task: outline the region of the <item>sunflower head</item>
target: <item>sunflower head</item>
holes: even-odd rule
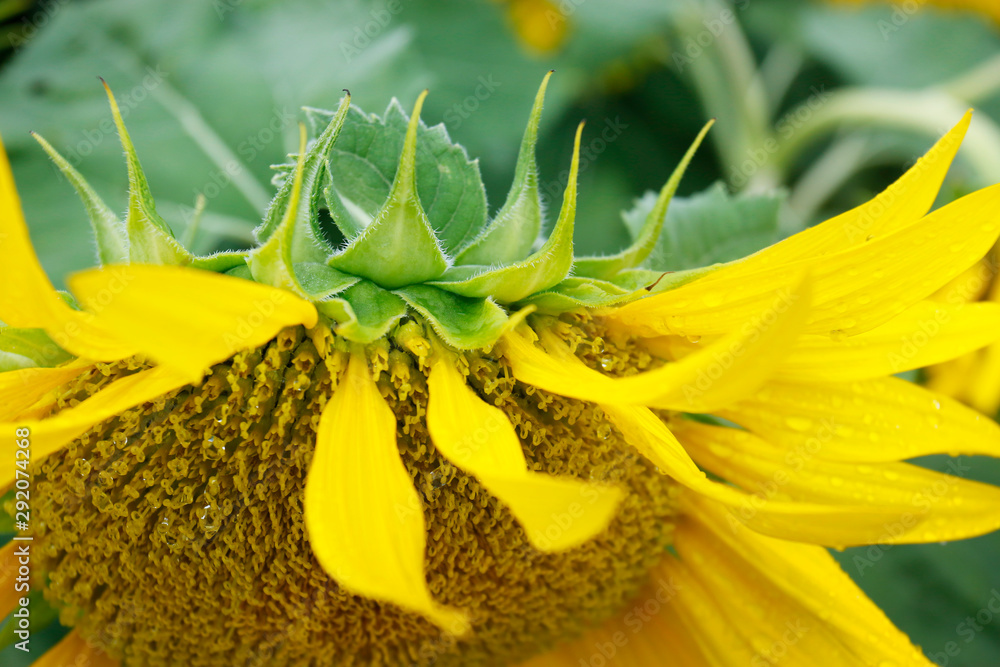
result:
[[[159,214],[112,96],[112,110],[126,154],[130,185],[128,211],[121,221],[68,163],[40,140],[85,201],[104,266],[69,278],[73,299],[56,294],[33,254],[7,162],[0,162],[0,269],[11,288],[0,293],[1,342],[17,340],[23,361],[0,372],[0,424],[2,450],[6,461],[30,446],[40,585],[76,631],[59,651],[101,650],[130,664],[515,664],[582,633],[642,666],[669,654],[719,663],[772,664],[788,621],[810,628],[789,650],[802,665],[820,656],[836,664],[922,664],[920,655],[857,590],[821,547],[951,540],[1000,527],[997,489],[901,462],[938,452],[1000,454],[1000,429],[977,413],[890,376],[974,350],[1000,337],[1000,305],[935,302],[931,295],[980,259],[1000,236],[1000,188],[988,188],[927,214],[969,122],[968,116],[891,188],[871,202],[742,260],[687,272],[645,269],[679,179],[707,126],[656,198],[631,247],[607,257],[574,257],[572,245],[581,126],[557,219],[545,239],[535,148],[547,75],[534,102],[508,199],[490,219],[476,164],[439,128],[420,125],[421,95],[410,118],[394,103],[381,119],[352,108],[348,94],[335,112],[307,110],[316,137],[277,171],[277,189],[251,250],[196,257],[177,241]],[[590,649],[577,645],[538,664],[585,663]],[[621,643],[615,622],[657,634]],[[904,347],[930,321],[936,333],[917,346]],[[642,589],[655,606],[628,607]]]

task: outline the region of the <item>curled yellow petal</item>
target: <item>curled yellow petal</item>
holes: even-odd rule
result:
[[[422,504],[396,447],[396,418],[380,394],[362,352],[353,353],[348,368],[322,414],[318,428],[316,447],[305,484],[305,520],[313,553],[325,571],[347,592],[390,603],[422,615],[450,634],[462,634],[468,626],[465,614],[443,607],[433,600],[425,579],[424,558],[426,539]]]
[[[427,424],[435,446],[450,461],[475,477],[493,494],[507,505],[524,528],[531,544],[541,551],[557,551],[577,546],[601,532],[612,519],[621,496],[621,491],[613,487],[537,473],[528,470],[520,442],[510,422],[501,410],[482,401],[466,383],[463,376],[450,360],[442,356],[433,363],[428,380],[430,396],[427,411]]]
[[[847,381],[877,378],[939,363],[983,347],[1000,339],[1000,303],[982,303],[951,305],[923,300],[882,325],[862,334],[840,339],[818,336],[804,336],[796,342],[794,350],[784,359],[774,376],[788,381]]]
[[[135,264],[103,267],[74,274],[69,281],[71,288],[83,304],[98,316],[102,325],[114,329],[121,338],[159,363],[186,374],[190,382],[197,382],[209,366],[224,360],[238,351],[263,345],[285,327],[301,324],[311,328],[318,321],[314,305],[284,290],[242,279],[184,267],[144,265]]]
[[[641,405],[692,412],[709,412],[734,402],[755,390],[773,371],[790,348],[809,312],[809,281],[802,281],[797,288],[782,287],[759,312],[754,313],[727,335],[680,360],[650,371],[622,378],[611,378],[585,366],[568,351],[554,335],[542,331],[543,342],[552,354],[547,354],[518,333],[507,334],[501,340],[502,348],[518,380],[561,395],[600,403]]]
[[[924,455],[941,453],[1000,456],[1000,426],[990,419],[950,398],[896,378],[841,383],[770,382],[745,400],[721,410],[718,414],[761,436],[765,440],[795,452],[818,447],[818,455],[827,459],[859,462],[898,461]]]
[[[722,504],[730,510],[733,523],[743,523],[757,532],[786,539],[839,547],[872,543],[884,535],[886,525],[899,520],[900,510],[894,506],[853,506],[828,502],[813,502],[741,491],[726,484],[710,480],[692,461],[688,452],[666,425],[654,414],[646,408],[630,406],[607,406],[603,406],[610,419],[623,434],[628,442],[634,446],[661,471],[692,491]],[[913,520],[912,525],[919,523],[928,517],[922,516]]]
[[[818,535],[820,544],[843,546],[845,537],[851,536],[854,543],[909,543],[946,541],[977,536],[1000,528],[1000,488],[963,479],[959,476],[968,470],[960,460],[951,461],[956,475],[946,475],[905,463],[862,464],[823,460],[812,449],[792,454],[742,430],[685,422],[677,434],[697,462],[714,473],[755,494],[742,505],[731,509],[728,517],[742,523],[774,499],[788,502],[832,506],[840,509],[840,515],[828,515],[822,525],[803,530],[803,542],[806,534]],[[883,523],[867,519],[874,509],[881,516],[891,509],[892,517]]]
[[[817,225],[811,227],[705,278],[708,282],[722,276],[728,278],[738,275],[746,275],[765,268],[783,265],[806,259],[815,259],[863,244],[870,236],[881,235],[914,223],[927,213],[937,197],[938,192],[971,122],[973,112],[969,112],[902,176],[885,190],[868,202]]]

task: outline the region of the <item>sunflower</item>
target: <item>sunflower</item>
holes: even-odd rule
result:
[[[561,208],[547,239],[536,244],[543,218],[534,152],[547,75],[534,102],[506,204],[488,221],[478,168],[442,129],[419,123],[423,93],[409,119],[394,103],[383,118],[362,113],[345,97],[336,112],[308,110],[316,135],[277,176],[278,190],[250,250],[196,258],[174,239],[156,207],[112,95],[108,94],[127,160],[131,190],[122,222],[50,145],[41,143],[85,200],[103,266],[69,276],[71,295],[55,292],[33,253],[7,161],[0,164],[5,372],[1,373],[3,484],[31,489],[27,533],[2,551],[4,563],[29,545],[32,583],[75,630],[37,665],[85,654],[97,664],[349,664],[532,665],[777,664],[930,664],[839,569],[825,547],[943,541],[983,534],[1000,527],[1000,489],[901,462],[938,452],[997,455],[1000,427],[967,407],[890,375],[963,354],[1000,338],[1000,304],[944,304],[928,297],[982,258],[1000,234],[1000,186],[982,190],[927,214],[970,120],[968,116],[895,184],[871,202],[737,262],[684,273],[645,266],[682,173],[707,126],[657,197],[634,244],[615,256],[573,257],[572,241],[582,125],[577,132]],[[937,332],[912,350],[902,346],[932,321]],[[20,604],[4,581],[0,613]],[[332,219],[343,238],[335,248],[324,220]]]

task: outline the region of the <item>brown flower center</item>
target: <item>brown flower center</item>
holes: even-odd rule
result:
[[[594,406],[543,392],[514,381],[500,359],[469,354],[470,384],[486,400],[503,408],[519,433],[529,465],[538,471],[617,483],[628,492],[611,526],[597,538],[562,554],[543,554],[532,549],[511,514],[473,479],[444,460],[432,445],[424,422],[428,387],[415,357],[387,344],[370,350],[380,373],[379,386],[398,419],[398,448],[423,500],[428,536],[425,568],[431,592],[442,603],[471,613],[473,633],[456,641],[422,618],[393,606],[346,593],[323,571],[311,553],[303,519],[303,491],[319,417],[345,365],[336,340],[324,356],[301,328],[285,330],[268,344],[216,366],[200,385],[185,387],[98,425],[65,449],[36,466],[37,512],[48,597],[64,606],[62,621],[75,624],[87,640],[132,664],[195,665],[466,665],[515,663],[614,615],[636,593],[670,541],[675,510],[675,486],[630,448]],[[100,365],[62,390],[58,407],[70,406],[143,366],[134,361]],[[573,335],[589,345],[580,356],[593,364],[626,368],[636,363],[634,350],[603,345],[588,319],[572,322]]]

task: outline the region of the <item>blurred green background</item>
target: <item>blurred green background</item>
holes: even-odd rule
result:
[[[692,265],[737,257],[866,200],[890,183],[970,107],[978,109],[971,132],[941,193],[940,204],[1000,178],[1000,26],[979,15],[900,3],[861,8],[787,0],[561,0],[411,0],[323,2],[307,0],[51,0],[0,0],[0,124],[39,257],[57,286],[68,273],[96,263],[86,217],[76,195],[27,132],[38,131],[75,165],[114,209],[125,209],[127,183],[124,162],[98,75],[114,89],[163,216],[182,236],[199,192],[209,199],[194,247],[199,252],[246,246],[272,191],[270,167],[296,148],[300,106],[334,108],[345,87],[363,109],[380,114],[394,95],[409,109],[421,89],[431,89],[422,117],[429,124],[443,122],[451,136],[479,160],[492,211],[506,194],[531,101],[545,71],[553,69],[539,147],[543,191],[550,206],[558,205],[576,123],[587,120],[576,239],[579,254],[616,251],[630,239],[620,214],[645,192],[660,187],[706,120],[719,119],[685,177],[667,228],[696,238],[675,261]],[[1000,665],[1000,617],[967,637],[963,627],[1000,588],[1000,534],[959,543],[850,550],[838,555],[846,571],[939,665]],[[1000,465],[994,460],[965,458],[972,477],[1000,484]],[[26,664],[10,647],[0,652],[3,665]],[[689,199],[720,181],[728,187]],[[943,653],[949,642],[957,642],[959,655]],[[232,175],[224,167],[234,159],[239,166]]]

